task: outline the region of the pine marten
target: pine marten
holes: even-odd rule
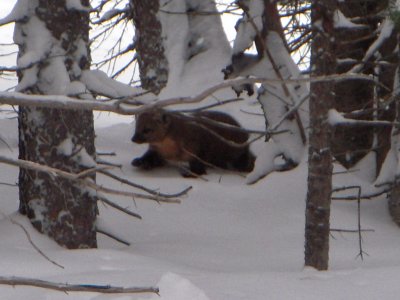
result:
[[[238,122],[228,114],[216,111],[201,111],[189,115],[160,109],[155,109],[141,113],[137,116],[135,133],[131,140],[136,143],[149,143],[149,148],[142,156],[134,159],[131,165],[144,169],[152,169],[163,165],[168,161],[189,162],[189,173],[182,173],[183,176],[201,175],[206,173],[206,166],[215,166],[220,168],[245,172],[249,172],[253,169],[255,158],[246,144],[249,134],[241,130]]]

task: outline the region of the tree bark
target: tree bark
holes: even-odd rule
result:
[[[145,1],[137,0],[131,0],[132,12],[133,21],[136,29],[135,33],[136,45],[141,83],[143,88],[157,94],[165,87],[168,80],[168,62],[164,52],[165,50],[163,45],[162,26],[157,15],[160,8],[160,0],[149,0]]]
[[[348,72],[356,65],[362,61],[369,48],[376,40],[379,33],[378,28],[384,20],[384,16],[380,13],[387,8],[387,1],[373,0],[353,1],[348,0],[339,2],[339,9],[346,17],[353,20],[357,26],[338,28],[336,34],[338,40],[336,51],[338,61],[337,70],[339,74]],[[348,168],[352,167],[367,154],[374,150],[376,156],[376,176],[378,175],[383,162],[390,147],[391,127],[375,128],[369,126],[351,127],[342,126],[334,129],[332,144],[332,151],[335,158],[343,165]],[[376,110],[380,102],[377,98],[384,99],[392,92],[375,86],[373,82],[349,80],[343,80],[335,85],[335,99],[334,108],[341,112],[348,113],[356,111],[364,111],[360,116],[352,116],[353,119],[372,120],[383,120],[394,121],[394,105]],[[367,61],[361,64],[360,72],[373,76],[387,87],[392,87],[397,56],[393,55],[396,44],[395,33],[387,39],[379,50],[379,57],[374,55]],[[378,60],[384,60],[385,64],[378,64]]]
[[[388,207],[389,213],[393,221],[400,227],[400,184],[399,180],[395,178],[395,181],[388,196]],[[394,101],[395,109],[395,119],[398,123],[400,120],[400,105],[399,101],[400,97],[400,53],[397,53],[398,59],[395,80],[397,80],[394,85],[393,92]],[[399,128],[394,127],[392,130],[391,139],[391,151],[394,151],[396,159],[393,168],[397,168],[396,167],[400,159],[399,155],[400,149],[400,133]],[[397,36],[397,40],[398,48],[400,45],[400,35],[398,32]]]
[[[72,82],[78,83],[81,71],[90,67],[90,54],[88,45],[89,19],[89,0],[81,0],[81,8],[69,7],[65,1],[38,0],[38,4],[30,3],[30,15],[21,22],[16,23],[16,35],[21,36],[17,41],[19,48],[19,59],[30,51],[34,51],[32,41],[42,39],[47,28],[52,42],[46,53],[40,53],[41,60],[20,72],[20,91],[32,94],[62,94],[61,81],[68,86]],[[57,178],[43,172],[21,169],[19,174],[20,212],[27,215],[34,227],[47,235],[63,246],[69,248],[92,248],[97,246],[96,240],[95,223],[97,210],[96,199],[90,191],[66,179]],[[95,156],[93,116],[91,111],[79,110],[80,111],[43,108],[19,107],[19,158],[39,163],[70,172],[80,172],[93,166]],[[36,81],[27,86],[26,82],[33,74]],[[40,31],[30,30],[34,27],[39,28],[38,24],[45,27]],[[61,80],[62,75],[66,76]]]
[[[308,161],[309,165],[308,174],[308,190],[306,202],[305,247],[305,265],[313,267],[319,270],[324,270],[328,269],[329,251],[330,210],[332,183],[332,161],[330,144],[331,136],[331,127],[328,122],[328,112],[334,103],[333,82],[328,82],[311,83],[311,94],[309,107],[310,113],[309,152]],[[336,0],[321,1],[313,1],[312,10],[312,22],[314,38],[312,45],[311,60],[312,75],[315,76],[334,74],[336,65],[333,15],[336,8]]]

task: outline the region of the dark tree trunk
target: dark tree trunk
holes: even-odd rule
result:
[[[384,16],[379,14],[387,7],[387,1],[375,0],[369,0],[357,1],[347,0],[338,3],[342,14],[363,26],[340,28],[336,32],[338,42],[336,51],[337,57],[340,62],[337,67],[337,73],[345,73],[349,71],[363,59],[368,49],[377,38],[377,28],[382,24]],[[390,147],[390,139],[391,127],[385,127],[376,128],[369,126],[347,127],[341,126],[334,129],[332,144],[332,151],[335,158],[343,165],[348,168],[352,167],[361,159],[372,150],[376,153],[376,170],[378,175],[383,162]],[[384,99],[391,91],[375,87],[373,82],[351,79],[342,81],[336,84],[335,89],[336,96],[334,106],[338,111],[347,113],[348,118],[368,120],[376,119],[383,120],[394,120],[394,110],[393,105],[376,111],[378,104],[377,97]],[[371,57],[371,59],[363,64],[360,70],[363,74],[375,75],[377,79],[387,87],[393,87],[393,82],[396,58],[393,54],[396,43],[395,34],[384,42],[384,44],[379,51],[381,58]],[[394,63],[395,64],[376,64],[377,60]],[[351,115],[355,111],[364,111],[358,116]]]
[[[327,120],[328,112],[334,103],[333,82],[320,82],[311,84],[311,94],[309,107],[310,113],[309,154],[308,161],[309,165],[308,176],[308,190],[306,204],[305,247],[305,265],[313,267],[319,270],[324,270],[328,269],[329,251],[330,213],[332,182],[332,161],[330,145],[331,135],[331,128]],[[314,39],[312,45],[311,62],[312,76],[319,76],[334,74],[336,65],[333,19],[333,15],[336,8],[336,0],[321,1],[313,1],[312,10],[312,19]]]
[[[388,207],[389,213],[393,221],[400,227],[400,183],[397,177],[394,183],[393,187],[388,195]],[[398,89],[394,89],[393,93],[396,100],[394,104],[395,104],[395,121],[400,122],[400,108],[399,97],[400,89],[399,91],[400,83],[400,53],[397,53],[398,60],[396,72],[397,73],[395,77],[398,82],[394,84]],[[399,143],[400,137],[400,133],[399,128],[393,128],[391,138],[392,136],[392,147],[393,147],[392,151],[396,151],[394,152],[397,153],[397,164],[399,161],[399,150],[400,146]],[[400,35],[398,32],[397,36],[397,40],[398,48],[400,45]],[[391,167],[396,167],[395,165]]]
[[[130,0],[133,14],[132,15],[136,30],[135,35],[137,52],[141,83],[143,88],[157,94],[165,87],[168,79],[168,63],[164,51],[162,31],[162,25],[157,15],[159,12],[159,0],[149,0],[145,1],[137,0]]]
[[[90,191],[70,181],[45,173],[21,169],[19,177],[20,203],[20,212],[27,215],[35,228],[51,237],[59,244],[68,248],[92,248],[97,246],[96,239],[95,223],[97,210],[96,199]],[[30,48],[28,41],[42,38],[34,35],[44,33],[29,30],[30,22],[34,20],[43,23],[52,36],[53,43],[49,53],[36,65],[20,72],[20,82],[24,82],[25,76],[30,76],[29,72],[36,72],[37,82],[22,88],[23,92],[34,94],[48,94],[59,90],[58,81],[51,82],[52,77],[44,75],[50,73],[56,77],[62,75],[63,71],[67,74],[67,83],[79,80],[81,70],[89,69],[90,57],[88,45],[89,17],[88,10],[67,9],[65,1],[40,0],[25,23],[17,23],[16,31],[25,37],[18,41],[21,58]],[[94,166],[95,151],[94,138],[93,116],[91,111],[68,111],[46,108],[37,108],[19,107],[19,139],[20,159],[36,162],[66,171],[77,173]],[[89,7],[89,0],[80,0],[83,6]],[[59,64],[55,67],[55,59]]]

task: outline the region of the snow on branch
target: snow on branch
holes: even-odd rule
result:
[[[17,2],[12,10],[9,15],[8,15],[2,19],[0,19],[0,26],[15,22],[24,19],[28,14],[29,2],[32,0],[19,0]]]
[[[131,87],[131,86],[110,78],[105,72],[98,70],[86,70],[82,72],[81,79],[82,83],[84,83],[88,89],[96,94],[99,94],[111,98],[115,98],[130,97],[143,92],[141,89]]]
[[[347,72],[349,73],[357,73],[361,71],[364,66],[364,64],[370,60],[377,52],[378,50],[383,44],[392,34],[394,29],[394,25],[393,21],[388,18],[386,18],[382,23],[380,26],[379,30],[379,34],[378,38],[374,41],[366,52],[364,57],[361,59],[362,63],[355,65],[352,69]]]
[[[398,125],[398,123],[389,121],[379,120],[361,120],[346,118],[340,113],[336,110],[334,109],[330,109],[328,113],[328,121],[331,126],[380,126],[378,127],[385,126],[383,127],[389,126]]]
[[[335,28],[350,28],[350,29],[354,28],[363,29],[367,28],[367,26],[362,24],[358,24],[354,23],[345,16],[340,10],[336,10],[334,13],[334,24]]]
[[[85,284],[73,284],[52,282],[48,281],[30,278],[20,277],[10,277],[0,276],[0,284],[4,285],[19,286],[30,286],[47,289],[55,290],[67,293],[68,292],[93,292],[107,294],[120,294],[143,293],[153,293],[158,294],[160,289],[153,287],[121,287],[109,285]]]
[[[105,13],[97,20],[92,22],[92,24],[99,25],[97,24],[102,24],[106,22],[110,21],[116,17],[118,17],[127,13],[127,11],[124,7],[124,9],[115,8],[109,10]]]

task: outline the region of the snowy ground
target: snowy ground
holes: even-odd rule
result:
[[[0,232],[0,276],[25,276],[60,282],[108,284],[120,286],[160,286],[160,297],[155,295],[102,295],[94,293],[75,293],[67,294],[37,288],[0,286],[0,299],[124,299],[197,300],[332,299],[399,299],[400,263],[399,259],[400,231],[390,220],[384,198],[362,203],[362,227],[375,231],[363,233],[364,262],[358,256],[358,238],[356,234],[332,233],[329,272],[320,272],[303,268],[304,221],[306,182],[307,173],[305,164],[290,172],[271,175],[254,185],[248,186],[242,176],[211,170],[206,177],[208,181],[181,178],[177,170],[170,168],[147,173],[134,170],[130,165],[131,159],[144,151],[145,147],[132,144],[130,140],[133,125],[126,119],[121,124],[117,117],[105,124],[100,116],[97,123],[97,145],[99,151],[115,151],[117,155],[108,159],[123,165],[122,173],[134,181],[165,192],[176,192],[190,186],[194,189],[178,204],[156,204],[149,201],[113,198],[116,202],[141,214],[144,220],[136,220],[100,204],[101,222],[131,242],[131,246],[124,246],[99,234],[99,249],[67,251],[33,230],[25,219],[17,214],[18,200],[18,188],[0,184],[1,203]],[[355,203],[333,203],[332,228],[355,229],[357,222],[357,207]],[[12,150],[0,142],[0,155],[17,157],[16,120],[0,119],[0,136],[7,141]],[[33,240],[47,256],[64,266],[64,270],[48,262],[33,249],[21,228],[11,222],[10,218],[22,224],[30,233]],[[17,169],[0,165],[0,183],[16,183]],[[120,184],[99,176],[98,182],[118,188]],[[341,176],[335,183],[357,181]]]
[[[331,241],[330,270],[325,273],[303,268],[304,222],[307,169],[305,160],[299,167],[290,172],[273,174],[251,186],[245,184],[246,178],[240,175],[212,170],[206,176],[207,182],[197,179],[183,179],[175,168],[144,172],[136,171],[129,165],[132,158],[141,155],[146,147],[130,143],[133,127],[130,117],[123,118],[103,113],[96,116],[97,149],[101,152],[115,152],[116,156],[105,159],[123,165],[122,170],[114,170],[131,180],[166,193],[180,191],[190,186],[194,187],[180,204],[157,204],[149,201],[112,197],[114,201],[140,214],[144,220],[136,220],[100,203],[100,223],[131,242],[131,246],[124,246],[99,234],[99,249],[67,251],[32,229],[28,221],[16,213],[18,206],[18,188],[4,184],[17,182],[18,169],[0,164],[0,257],[0,276],[24,276],[59,282],[87,284],[109,284],[117,286],[159,286],[161,295],[104,295],[93,293],[64,293],[29,287],[0,286],[0,300],[23,299],[27,300],[48,299],[97,299],[224,300],[305,299],[309,300],[332,299],[399,299],[400,262],[399,258],[400,240],[400,229],[390,221],[384,197],[361,203],[362,227],[373,231],[363,233],[363,249],[366,253],[363,261],[359,258],[358,234],[333,232]],[[214,83],[230,54],[224,45],[219,55],[209,55],[211,62],[198,61],[175,73],[189,74],[196,73],[198,78],[176,76],[163,96],[190,94],[203,90],[204,80]],[[337,229],[357,229],[357,204],[352,202],[333,202],[331,226]],[[16,119],[0,118],[0,156],[17,157]],[[236,107],[229,108],[248,128],[263,129],[263,118],[240,113]],[[32,239],[48,257],[62,265],[63,269],[52,264],[37,253],[27,239],[23,230],[11,221],[21,223],[29,232]],[[354,184],[366,185],[351,175],[335,175],[335,186]],[[115,188],[126,188],[112,180],[99,176],[97,182]],[[260,151],[261,144],[261,140],[254,147],[255,154]],[[208,72],[208,66],[215,66],[216,73]],[[178,63],[179,55],[169,52]],[[225,95],[220,99],[229,99],[233,96]],[[253,111],[254,105],[243,109]]]

